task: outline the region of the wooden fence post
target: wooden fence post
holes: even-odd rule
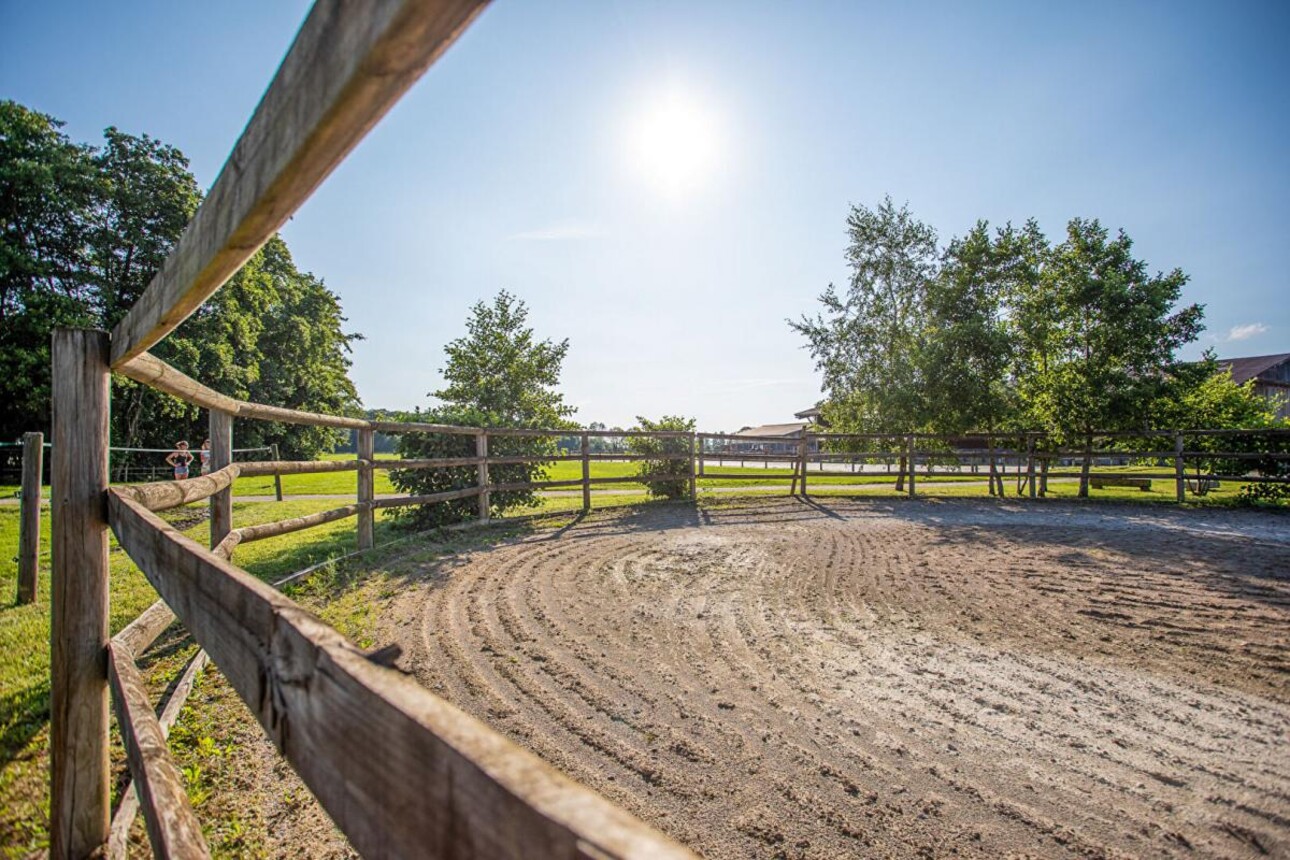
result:
[[[909,471],[908,492],[909,497],[914,498],[916,491],[915,485],[916,481],[915,444],[915,436],[909,435],[906,439],[908,466]]]
[[[484,461],[477,465],[477,480],[480,491],[478,498],[478,518],[480,522],[487,523],[490,519],[491,507],[489,485],[490,481],[487,461],[488,453],[488,436],[486,431],[482,431],[476,435],[476,456]]]
[[[1184,437],[1182,433],[1176,431],[1174,435],[1176,492],[1176,502],[1181,503],[1185,502],[1185,468],[1183,455],[1184,447]]]
[[[801,494],[804,498],[808,496],[807,473],[808,462],[807,458],[808,446],[807,434],[804,432],[799,442],[799,458],[801,473]]]
[[[689,438],[689,451],[690,455],[689,492],[692,501],[697,501],[697,482],[696,478],[697,474],[696,453],[696,434],[691,432]]]
[[[1028,434],[1027,437],[1027,478],[1029,497],[1032,499],[1036,498],[1035,451],[1035,438]]]
[[[274,478],[276,501],[283,502],[283,495],[281,475],[275,473]],[[280,455],[278,443],[274,443],[270,446],[272,458],[275,462],[280,460]]]
[[[374,458],[374,431],[370,428],[357,430],[357,456],[360,462],[358,471],[357,500],[359,507],[357,522],[357,543],[360,550],[373,548],[374,542],[374,509],[372,505],[374,498],[374,470],[371,462]]]
[[[43,464],[43,433],[29,432],[23,435],[23,449],[17,595],[16,604],[29,604],[36,600],[38,587],[40,528]]]
[[[50,737],[51,776],[50,797],[50,854],[56,860],[87,857],[103,848],[109,836],[109,777],[107,652],[109,611],[107,502],[110,393],[109,338],[105,332],[82,329],[56,329],[52,336],[52,553]]]
[[[208,471],[213,472],[230,465],[232,461],[233,433],[233,416],[229,413],[218,410],[209,410],[209,437],[211,444],[209,466]],[[209,501],[210,519],[210,547],[215,548],[228,534],[232,528],[232,486],[212,495]]]
[[[581,452],[583,507],[584,512],[591,509],[590,465],[589,456],[590,451],[588,433],[581,433]]]

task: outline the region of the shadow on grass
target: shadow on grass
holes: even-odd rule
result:
[[[50,718],[50,683],[47,677],[0,699],[0,769],[7,767],[28,745],[32,738],[44,729]]]

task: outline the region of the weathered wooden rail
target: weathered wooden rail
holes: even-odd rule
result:
[[[51,779],[51,856],[60,860],[122,851],[132,814],[125,803],[110,847],[108,702],[115,706],[136,799],[157,857],[206,857],[209,853],[136,665],[136,659],[175,616],[227,678],[356,849],[367,857],[688,857],[691,853],[366,654],[284,596],[222,558],[234,544],[341,516],[357,516],[360,544],[371,546],[373,534],[373,434],[382,424],[241,401],[213,391],[147,353],[226,282],[289,217],[386,112],[483,9],[484,0],[318,0],[208,195],[143,295],[111,333],[60,329],[53,336]],[[358,479],[357,503],[319,517],[240,530],[232,528],[231,489],[238,474],[330,471],[332,464],[231,464],[234,418],[353,428],[359,438]],[[112,371],[210,410],[213,474],[190,483],[108,489],[108,420]],[[163,599],[115,638],[108,640],[108,526]],[[211,507],[210,549],[176,533],[153,511],[206,499]],[[480,497],[480,515],[488,515],[487,437],[476,432],[479,483],[463,493]],[[420,504],[427,500],[410,497],[381,504]]]

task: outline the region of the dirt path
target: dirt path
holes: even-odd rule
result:
[[[1290,518],[1249,513],[961,502],[802,501],[761,499],[700,514],[682,506],[593,516],[567,528],[427,568],[387,608],[378,640],[402,642],[407,665],[424,684],[709,857],[1249,857],[1290,856]]]

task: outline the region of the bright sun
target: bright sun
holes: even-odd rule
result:
[[[713,115],[702,103],[683,91],[673,90],[659,98],[635,118],[628,129],[628,150],[633,166],[645,181],[667,196],[680,197],[692,192],[713,173],[717,166],[720,145],[717,124]]]

